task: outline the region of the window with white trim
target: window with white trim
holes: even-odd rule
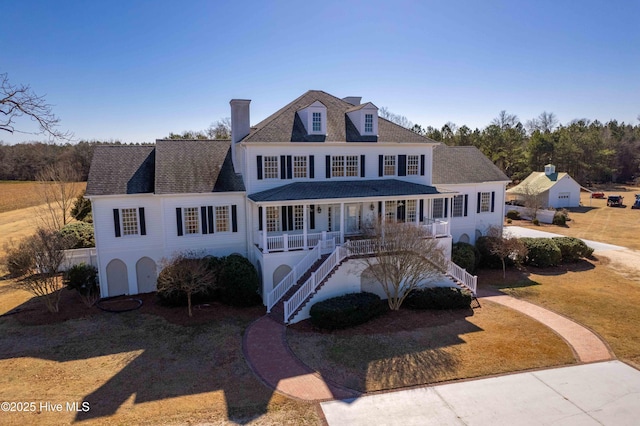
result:
[[[307,168],[308,156],[293,156],[293,178],[307,178]]]
[[[372,133],[373,131],[373,115],[371,114],[365,114],[365,119],[364,132],[367,133]]]
[[[304,221],[304,216],[303,218],[304,210],[304,206],[302,205],[294,205],[293,210],[293,220],[294,230],[301,230],[303,229]]]
[[[480,202],[480,212],[490,212],[491,197],[491,193],[489,192],[483,192],[481,193]]]
[[[332,156],[331,159],[332,161],[331,166],[332,177],[359,177],[359,156],[355,155],[353,156]]]
[[[199,212],[199,207],[187,207],[183,209],[184,233],[188,235],[191,234],[196,234],[200,233]]]
[[[229,232],[229,206],[215,206],[215,232]]]
[[[407,161],[406,174],[409,175],[419,175],[419,156],[417,155],[408,155],[407,157]]]
[[[463,217],[464,215],[464,195],[457,195],[453,197],[452,217]]]
[[[386,201],[385,202],[385,220],[390,221],[395,221],[396,219],[397,207],[397,202],[394,200],[388,200]]]
[[[416,214],[417,210],[416,208],[417,204],[417,200],[407,200],[406,203],[406,222],[412,223],[411,222],[416,222]]]
[[[384,158],[384,162],[383,175],[386,176],[392,176],[396,175],[396,156],[394,155],[385,155]]]
[[[322,116],[320,112],[313,112],[312,115],[312,131],[315,132],[321,132]]]
[[[133,235],[139,235],[138,208],[124,208],[120,210],[121,214],[121,221],[122,233],[124,236]]]
[[[357,156],[346,156],[346,171],[345,175],[348,177],[355,177],[359,176],[359,157]]]
[[[279,177],[278,156],[266,156],[263,158],[264,166],[263,165],[264,173],[264,179],[278,179]]]
[[[278,232],[281,230],[280,215],[280,208],[277,206],[266,206],[266,228],[267,232]]]
[[[436,198],[438,199],[433,199],[432,209],[433,209],[432,213],[432,217],[435,218],[443,218],[444,216],[444,199],[442,198]]]

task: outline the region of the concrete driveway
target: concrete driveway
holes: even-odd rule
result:
[[[523,373],[374,395],[354,399],[321,403],[321,407],[330,426],[345,425],[431,425],[445,426],[474,425],[490,426],[507,425],[637,425],[640,418],[640,372],[618,360]]]
[[[515,226],[505,226],[504,231],[515,237],[551,238],[554,237],[561,237],[564,235],[541,231],[534,229]],[[590,247],[594,249],[594,252],[608,251],[627,250],[627,248],[625,247],[589,240],[583,239],[584,242]]]

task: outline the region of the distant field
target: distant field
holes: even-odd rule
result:
[[[0,213],[34,206],[44,203],[40,195],[39,196],[38,186],[41,183],[30,181],[0,181]],[[84,190],[86,186],[86,182],[80,182],[76,184],[80,190]]]

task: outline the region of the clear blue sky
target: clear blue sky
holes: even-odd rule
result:
[[[174,132],[203,129],[216,120],[228,116],[230,98],[251,98],[251,123],[259,121],[311,88],[323,90],[339,97],[360,96],[424,126],[440,127],[448,121],[483,128],[503,109],[518,116],[523,122],[545,111],[554,112],[562,123],[578,118],[635,122],[640,110],[640,1],[448,1],[230,1],[13,1],[1,1],[0,50],[0,72],[7,72],[11,82],[28,84],[54,106],[54,112],[61,120],[61,129],[72,131],[77,139],[120,140],[124,142],[152,141]],[[42,138],[3,132],[0,137],[6,143]],[[20,122],[24,130],[32,123]]]

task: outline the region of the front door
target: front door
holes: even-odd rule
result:
[[[346,219],[345,232],[348,234],[360,233],[361,214],[361,204],[348,204],[345,206],[346,214]]]

